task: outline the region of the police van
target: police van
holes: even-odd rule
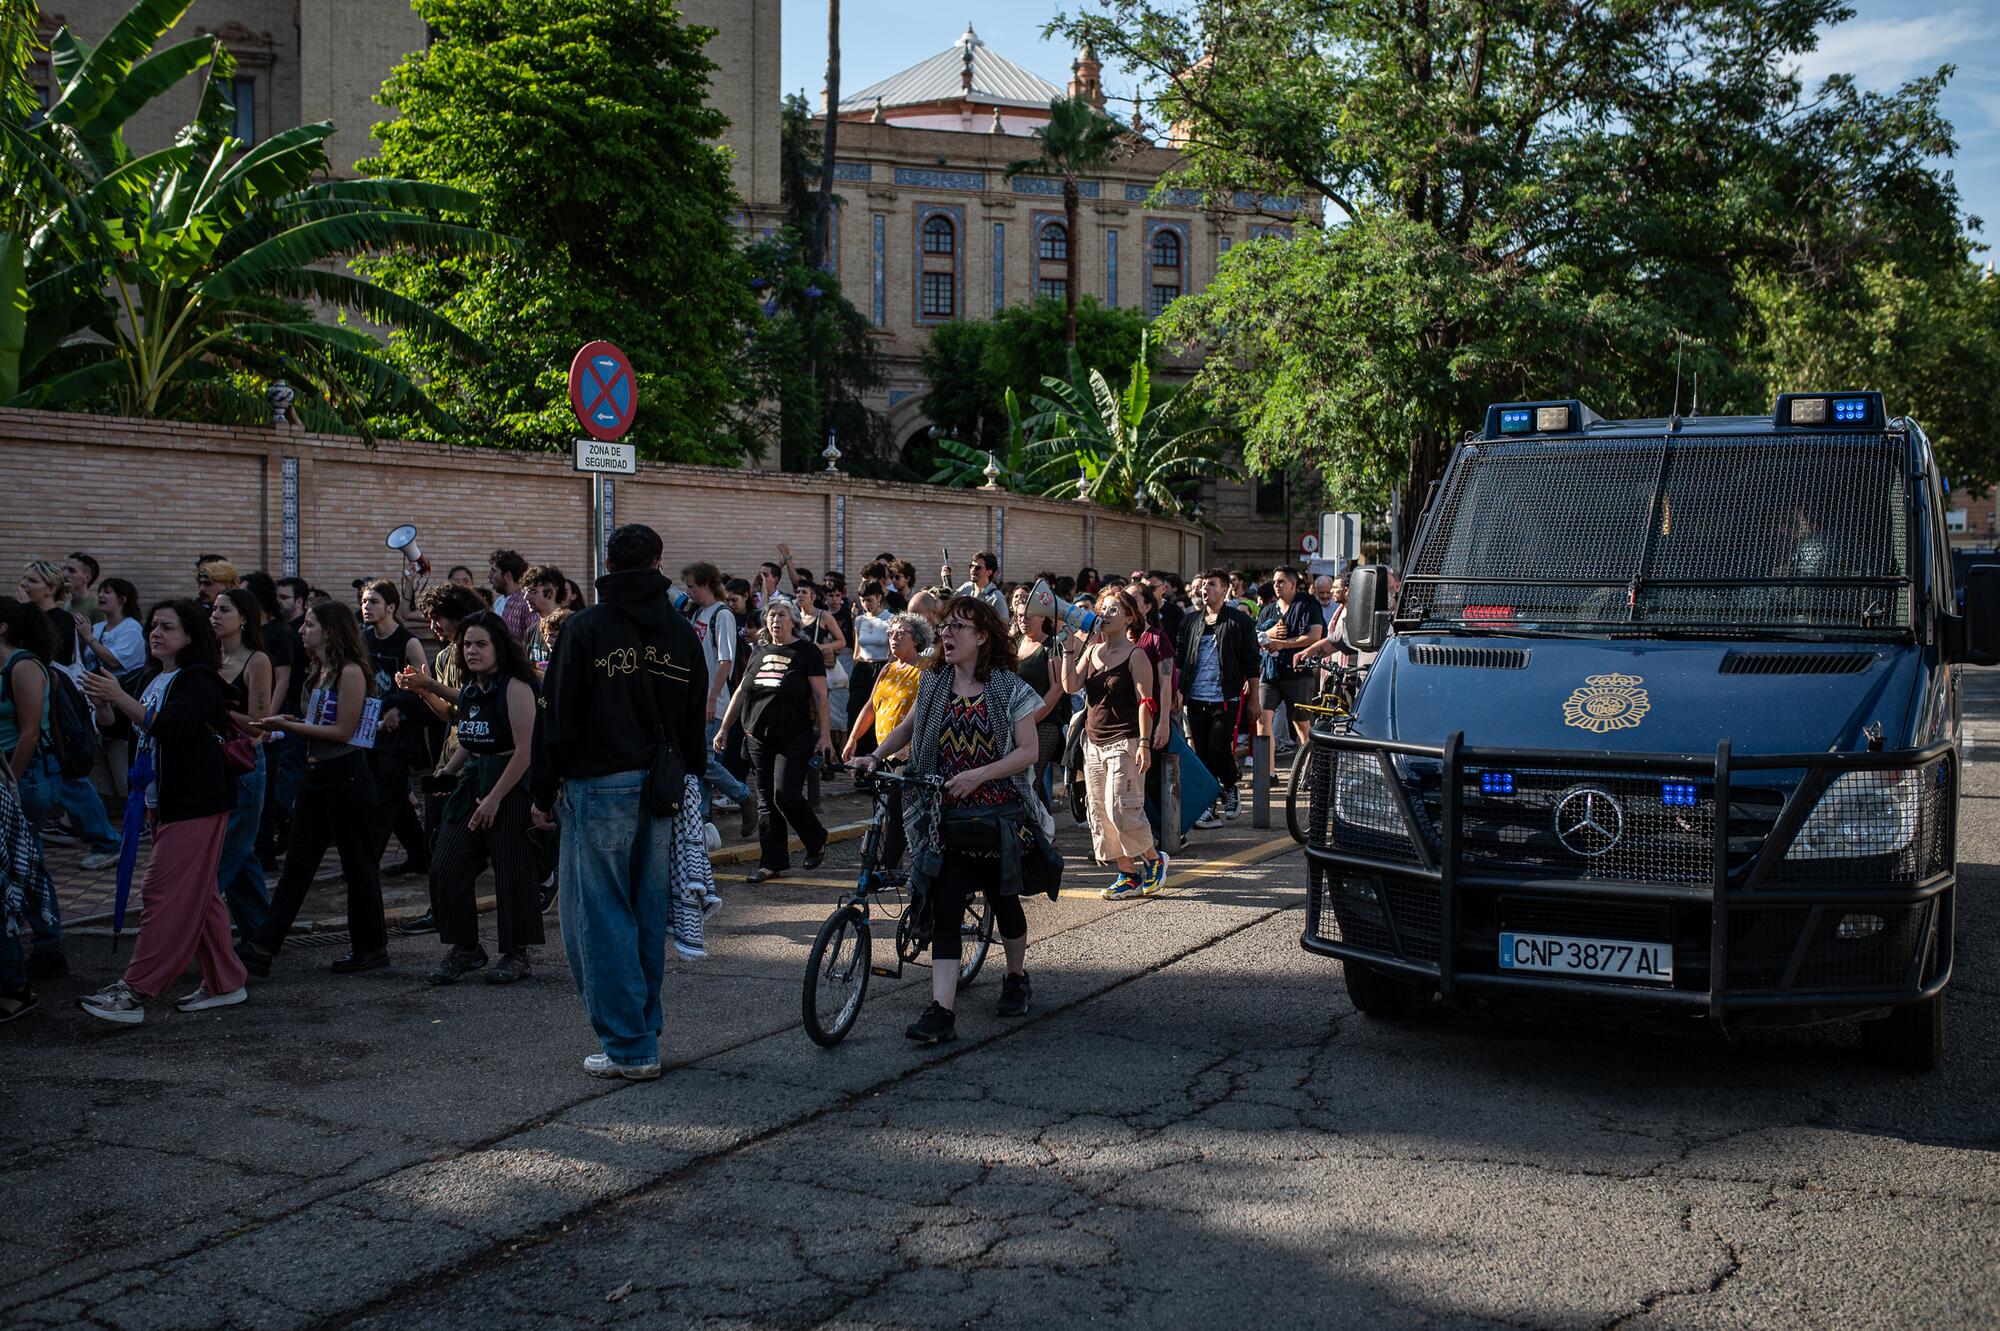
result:
[[[1959,665],[1992,663],[2000,637],[2000,568],[1973,569],[1960,607],[1954,592],[1941,480],[1927,438],[1914,420],[1888,418],[1879,392],[1784,394],[1771,416],[1604,420],[1577,400],[1495,404],[1431,493],[1399,577],[1381,565],[1356,569],[1349,586],[1350,642],[1380,653],[1345,725],[1313,733],[1306,950],[1340,959],[1353,1003],[1371,1017],[1411,1018],[1441,999],[1459,1009],[1730,1034],[1760,1026],[1858,1020],[1864,1052],[1887,1065],[1925,1071],[1941,1058],[1953,949],[1960,724]]]

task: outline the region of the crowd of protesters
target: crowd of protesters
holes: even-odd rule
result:
[[[1212,828],[1238,816],[1242,742],[1315,693],[1317,666],[1345,656],[1342,581],[1291,570],[1210,570],[1185,583],[1172,571],[1006,578],[994,553],[976,553],[962,582],[947,563],[927,588],[912,563],[885,552],[848,579],[799,567],[786,545],[744,579],[697,561],[666,577],[656,533],[628,526],[591,599],[559,568],[502,548],[489,557],[484,585],[462,564],[434,585],[407,566],[401,579],[356,577],[342,597],[203,553],[194,563],[193,597],[170,594],[142,612],[140,590],[84,553],[26,564],[15,601],[0,599],[0,867],[6,928],[0,943],[0,1022],[35,1008],[34,982],[69,973],[45,846],[52,837],[78,843],[81,869],[136,876],[144,911],[122,978],[82,1002],[91,1015],[130,1025],[192,963],[202,982],[175,1005],[189,1011],[244,1002],[247,977],[269,975],[331,848],[346,889],[349,952],[330,967],[343,976],[388,965],[384,877],[427,876],[431,909],[396,932],[437,934],[444,951],[428,979],[447,985],[481,970],[496,985],[529,977],[545,914],[560,896],[572,924],[563,941],[605,1051],[591,1071],[627,1077],[657,1066],[658,967],[668,940],[684,955],[701,956],[700,917],[717,903],[709,874],[679,867],[719,846],[714,819],[733,812],[758,849],[750,883],[791,873],[794,839],[808,871],[821,864],[830,837],[811,795],[821,775],[894,761],[949,777],[980,769],[981,781],[952,788],[947,807],[988,811],[1028,799],[1040,819],[1067,793],[1090,826],[1093,857],[1117,870],[1105,897],[1149,896],[1163,887],[1182,829],[1160,827],[1160,755],[1183,738],[1218,789],[1192,821]],[[651,911],[632,890],[633,856],[604,851],[617,837],[563,838],[563,826],[632,825],[628,843],[705,886]],[[950,876],[947,894],[989,893],[1009,963],[1003,1008],[1026,1010],[1016,897],[983,860]],[[680,791],[652,793],[654,757],[667,746],[681,753],[691,817],[677,818]],[[887,850],[894,862],[934,832],[897,798]],[[474,884],[491,869],[497,964],[482,943]],[[953,994],[944,986],[912,1038],[948,1038]],[[616,692],[603,663],[620,660],[654,691]],[[1292,714],[1275,750],[1303,744],[1307,728]],[[957,682],[926,712],[931,679]],[[1000,713],[984,709],[997,669]],[[602,957],[586,939],[621,939]]]

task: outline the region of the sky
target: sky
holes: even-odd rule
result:
[[[1887,88],[1948,62],[1959,67],[1944,96],[1944,111],[1955,127],[1960,153],[1947,166],[1956,176],[1963,211],[1986,219],[1986,243],[2000,245],[2000,4],[1990,0],[1849,0],[1857,17],[1829,31],[1802,67],[1810,80],[1835,72],[1853,73],[1864,87]],[[951,46],[970,20],[981,38],[998,52],[1060,86],[1066,83],[1073,50],[1042,38],[1041,27],[1066,7],[1051,0],[1010,0],[1005,4],[963,4],[955,9],[931,0],[850,0],[843,8],[843,87],[851,93]],[[824,82],[826,8],[824,0],[782,0],[782,73],[785,91],[802,91],[816,109]],[[1115,116],[1127,118],[1135,81],[1121,69],[1106,68],[1105,82]]]

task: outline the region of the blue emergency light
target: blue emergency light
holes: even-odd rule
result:
[[[1876,391],[1839,393],[1786,393],[1778,398],[1773,415],[1773,427],[1817,430],[1882,430],[1888,427],[1883,395]]]
[[[1601,422],[1601,418],[1577,399],[1536,402],[1494,404],[1487,408],[1483,438],[1492,439],[1556,435],[1572,435],[1586,431],[1590,425]]]
[[[1515,791],[1515,775],[1510,772],[1483,772],[1480,777],[1480,785],[1481,793],[1487,795],[1513,795]]]
[[[1662,783],[1662,802],[1666,807],[1677,808],[1695,808],[1699,799],[1696,785],[1691,782],[1667,780]]]

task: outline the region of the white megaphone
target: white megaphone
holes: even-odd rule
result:
[[[426,574],[430,571],[430,564],[417,545],[417,530],[413,524],[404,524],[391,531],[385,541],[387,547],[398,552],[402,557],[406,566],[415,568],[419,573]]]
[[[1058,642],[1070,631],[1086,635],[1095,631],[1099,617],[1090,610],[1059,600],[1046,579],[1038,579],[1029,593],[1025,608],[1027,614],[1056,620],[1058,627],[1055,637]]]

